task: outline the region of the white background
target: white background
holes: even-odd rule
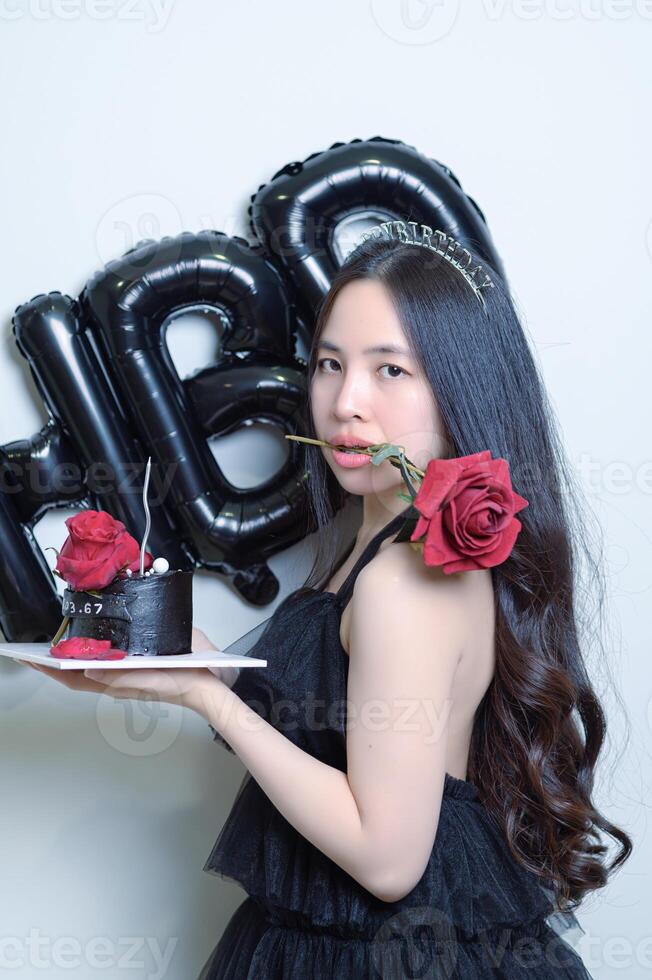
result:
[[[593,976],[640,978],[652,972],[649,893],[652,856],[647,820],[650,780],[650,494],[652,487],[649,426],[652,211],[650,127],[652,4],[625,0],[485,0],[471,4],[376,1],[173,3],[0,0],[3,153],[0,162],[3,195],[0,443],[35,434],[47,417],[10,333],[13,309],[38,293],[56,289],[77,296],[90,274],[142,238],[210,228],[247,236],[248,197],[280,167],[339,141],[382,135],[403,140],[449,166],[483,209],[520,304],[561,423],[568,453],[604,528],[609,585],[609,659],[629,718],[629,742],[616,701],[600,686],[611,726],[613,770],[600,769],[597,799],[602,810],[635,837],[635,854],[609,887],[590,898],[578,914],[586,935],[580,947]],[[6,974],[21,978],[50,977],[159,977],[186,980],[196,975],[244,892],[201,871],[245,770],[239,761],[212,742],[203,719],[168,706],[152,727],[140,708],[67,691],[24,667],[3,661],[0,666],[2,808],[0,934],[6,959],[24,963]],[[195,585],[196,620],[222,647],[273,611],[249,609],[214,576],[198,572]],[[253,485],[274,468],[279,442],[255,431],[214,449],[230,479]],[[182,375],[209,360],[215,344],[210,331],[198,322],[168,336]],[[307,552],[303,542],[270,561],[283,582],[279,599],[303,579]],[[38,524],[39,543],[61,546],[66,510]],[[108,944],[92,966],[93,940],[106,936]],[[172,960],[157,972],[152,945]]]

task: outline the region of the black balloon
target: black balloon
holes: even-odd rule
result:
[[[132,428],[166,478],[166,506],[183,540],[191,544],[196,563],[227,575],[244,597],[257,604],[269,603],[278,592],[278,582],[264,560],[306,534],[306,512],[300,450],[293,444],[287,461],[278,474],[259,488],[240,490],[227,482],[209,448],[206,437],[230,433],[247,421],[266,419],[294,434],[302,428],[301,405],[305,400],[305,373],[301,364],[293,359],[295,315],[281,276],[260,249],[216,231],[206,231],[142,244],[92,278],[82,294],[82,306],[130,416]],[[169,356],[162,332],[165,321],[178,309],[220,311],[226,319],[218,363],[184,385]]]
[[[249,211],[251,229],[286,273],[296,290],[301,313],[312,320],[339,264],[334,243],[334,231],[341,220],[366,211],[379,210],[394,219],[412,220],[442,230],[468,247],[474,247],[480,256],[503,275],[502,264],[493,244],[482,212],[474,200],[464,193],[458,179],[450,169],[402,142],[381,137],[334,144],[326,151],[314,153],[304,161],[287,164],[252,196]]]
[[[76,496],[58,494],[62,501],[87,497],[93,507],[109,511],[116,518],[122,520],[133,535],[140,538],[146,527],[142,504],[142,483],[147,454],[134,438],[129,418],[121,401],[117,398],[100,358],[96,354],[84,323],[79,302],[59,293],[37,296],[17,309],[13,319],[14,334],[19,348],[28,361],[37,386],[59,430],[67,433],[77,453],[79,474]],[[189,568],[189,559],[180,548],[171,523],[163,518],[164,513],[154,502],[151,506],[153,516],[148,548],[168,557],[171,562]],[[62,479],[65,474],[57,472],[57,478]],[[154,471],[153,482],[159,475]]]
[[[32,439],[12,443],[0,448],[0,474],[2,481],[0,496],[0,532],[2,543],[2,558],[0,562],[0,622],[5,639],[37,643],[52,636],[52,625],[61,621],[61,605],[49,567],[32,531],[33,521],[49,506],[54,506],[59,495],[53,488],[58,467],[68,464],[74,468],[76,461],[70,447],[58,426],[52,420]],[[47,492],[48,504],[43,505],[33,488],[32,467],[36,462],[41,477],[45,476],[44,485],[52,488]],[[78,498],[73,494],[72,498],[60,501],[64,505]]]
[[[53,577],[33,536],[33,526],[47,509],[72,505],[107,510],[139,538],[144,530],[142,490],[146,458],[152,456],[150,552],[167,557],[173,568],[203,567],[224,575],[246,600],[262,606],[276,597],[279,585],[266,560],[312,531],[302,445],[287,440],[288,458],[279,472],[260,486],[242,490],[228,482],[210,451],[208,440],[260,420],[294,435],[306,431],[306,362],[294,353],[299,339],[309,345],[317,311],[340,261],[333,236],[341,219],[376,211],[393,218],[423,222],[454,236],[504,275],[479,206],[463,192],[459,180],[448,168],[398,140],[377,137],[338,144],[282,168],[250,198],[249,214],[254,243],[213,230],[141,242],[93,276],[76,300],[58,292],[41,294],[17,308],[13,321],[16,341],[28,364],[51,418],[36,436],[0,447],[0,524],[4,544],[0,561],[0,624],[7,640],[49,640],[60,624],[61,608]],[[218,360],[184,379],[178,376],[165,342],[165,325],[171,318],[190,311],[216,312],[224,325]]]

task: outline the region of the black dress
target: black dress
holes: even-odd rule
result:
[[[240,885],[247,893],[202,969],[199,980],[294,980],[439,978],[531,980],[592,980],[567,938],[583,931],[573,913],[560,912],[552,900],[552,893],[512,858],[502,830],[484,807],[473,784],[446,772],[439,822],[431,857],[421,880],[407,896],[392,904],[378,899],[304,837],[279,812],[248,772],[203,870]],[[383,538],[398,530],[405,518],[398,514],[370,542],[337,593],[302,588],[289,595],[255,631],[250,653],[267,659],[267,667],[241,669],[232,689],[254,710],[306,752],[343,772],[347,769],[345,724],[348,658],[339,640],[340,618],[360,569],[374,556]],[[216,740],[232,751],[211,725]]]

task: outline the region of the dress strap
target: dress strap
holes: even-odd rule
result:
[[[383,540],[402,529],[407,524],[404,531],[399,535],[399,540],[404,540],[409,537],[414,524],[407,519],[406,513],[402,512],[391,519],[368,543],[359,558],[338,590],[336,596],[342,608],[346,606],[350,598],[358,573],[376,554]]]

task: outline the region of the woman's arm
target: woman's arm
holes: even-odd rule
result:
[[[409,547],[384,550],[357,578],[351,624],[347,743],[348,775],[328,765],[297,746],[245,704],[232,690],[220,683],[207,687],[198,710],[231,746],[274,805],[299,832],[373,894],[385,901],[395,901],[411,890],[422,875],[434,844],[444,779],[447,726],[452,685],[462,646],[463,624],[460,576],[444,576],[414,567],[423,560]]]

